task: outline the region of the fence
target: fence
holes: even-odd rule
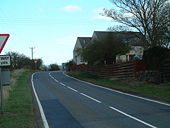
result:
[[[135,66],[133,62],[129,62],[129,63],[118,64],[114,66],[113,75],[112,76],[116,78],[121,78],[134,77],[135,75]]]
[[[153,82],[157,83],[164,82],[170,82],[170,60],[165,60],[162,66],[162,70],[160,71],[152,71],[147,69],[145,65],[143,60],[136,60],[130,62],[118,64],[107,65],[99,66],[91,66],[83,64],[81,65],[72,65],[70,69],[71,69],[71,71],[89,72],[94,74],[95,75],[102,77],[109,77],[122,78],[135,77],[139,79],[139,80]]]
[[[136,60],[134,61],[128,62],[126,63],[116,64],[100,66],[93,66],[83,65],[85,64],[81,65],[72,65],[71,67],[71,71],[85,71],[92,72],[98,76],[103,77],[111,77],[120,78],[135,77],[136,72],[142,71],[146,69],[144,65],[144,62],[141,60]]]

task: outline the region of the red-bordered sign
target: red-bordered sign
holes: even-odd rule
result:
[[[0,53],[1,53],[10,35],[8,34],[0,34]]]

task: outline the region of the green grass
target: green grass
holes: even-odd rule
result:
[[[0,115],[0,128],[35,128],[36,125],[35,124],[33,110],[32,98],[31,89],[29,85],[29,77],[31,73],[31,71],[24,71],[18,78],[16,82],[16,85],[11,89],[9,93],[9,97],[6,102],[4,110],[5,111],[3,115]]]
[[[170,102],[170,84],[157,84],[142,82],[138,81],[134,79],[126,79],[102,78],[97,77],[88,73],[82,72],[68,72],[67,74],[75,77],[79,79],[83,80],[96,84],[110,88],[133,94],[135,94],[141,96],[150,98],[167,102]]]

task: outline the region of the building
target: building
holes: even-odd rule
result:
[[[127,54],[123,55],[117,55],[116,58],[116,63],[120,63],[127,62],[133,60],[141,60],[143,56],[143,54],[144,48],[141,46],[131,46],[131,49]]]
[[[86,62],[84,62],[79,52],[79,51],[87,46],[91,41],[91,37],[78,37],[76,41],[76,42],[73,52],[73,59],[74,63],[78,65],[81,64],[86,64]]]
[[[78,37],[73,51],[73,58],[74,62],[78,65],[79,64],[85,64],[87,63],[83,61],[81,56],[78,51],[86,47],[87,45],[95,40],[101,40],[106,38],[113,38],[117,37],[123,39],[123,42],[126,43],[131,46],[131,50],[127,54],[123,55],[117,55],[116,58],[116,63],[118,63],[130,61],[136,59],[141,59],[143,55],[143,51],[144,49],[142,45],[143,44],[142,42],[140,33],[136,32],[118,32],[100,31],[94,31],[92,37]]]

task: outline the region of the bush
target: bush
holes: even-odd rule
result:
[[[50,64],[49,67],[49,71],[55,71],[60,70],[59,66],[56,64]]]
[[[149,70],[161,70],[161,65],[162,67],[163,62],[165,59],[169,59],[170,57],[170,49],[162,47],[154,47],[150,48],[144,51],[143,59],[144,59],[145,64]]]

